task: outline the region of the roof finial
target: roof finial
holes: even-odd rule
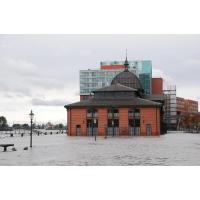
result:
[[[128,71],[129,65],[127,58],[127,48],[126,51],[126,59],[124,64],[125,68],[125,71]]]

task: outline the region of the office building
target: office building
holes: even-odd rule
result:
[[[105,61],[100,63],[100,69],[96,69],[80,70],[80,99],[87,99],[91,92],[97,89],[110,85],[113,78],[124,70],[124,62],[122,61]],[[152,65],[151,61],[145,60],[143,61],[130,61],[129,64],[129,71],[133,73],[139,78],[144,90],[144,94],[148,94],[151,95],[152,87],[152,81],[151,83],[152,75]]]

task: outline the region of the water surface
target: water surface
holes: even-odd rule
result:
[[[157,165],[161,166],[172,165],[176,165],[180,166],[185,165],[200,165],[200,134],[175,133],[171,133],[158,137],[111,137],[106,139],[98,137],[96,143],[93,137],[69,137],[63,134],[56,135],[56,134],[51,135],[33,136],[33,148],[26,151],[23,150],[24,147],[29,146],[29,137],[27,136],[22,137],[18,136],[0,138],[0,143],[14,143],[17,151],[11,151],[12,147],[8,148],[8,152],[4,152],[0,148],[0,165],[47,165],[45,166],[54,165],[88,165],[123,166],[131,165],[135,166],[152,166]]]

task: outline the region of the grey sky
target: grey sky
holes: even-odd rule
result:
[[[28,114],[31,108],[35,111],[37,117],[37,121],[45,121],[65,122],[66,116],[66,112],[63,107],[64,102],[68,103],[79,100],[79,69],[98,68],[102,60],[124,60],[126,47],[128,50],[128,60],[141,59],[152,60],[154,70],[153,71],[154,75],[158,76],[162,75],[167,80],[176,85],[178,94],[180,96],[196,99],[200,99],[200,81],[199,77],[200,71],[200,35],[0,35],[0,111],[0,115],[5,115],[11,124],[13,122],[28,121]]]

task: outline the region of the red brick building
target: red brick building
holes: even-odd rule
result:
[[[177,113],[178,115],[183,114],[187,114],[198,113],[198,101],[190,100],[191,99],[186,99],[179,97],[176,98],[177,104]]]
[[[161,78],[152,78],[152,95],[163,95],[163,79]]]
[[[113,80],[110,86],[99,89],[93,92],[93,96],[89,99],[67,105],[64,107],[67,109],[68,123],[68,136],[92,136],[96,135],[101,136],[115,135],[124,136],[130,136],[128,135],[137,136],[159,136],[161,131],[160,122],[160,111],[163,104],[145,98],[144,92],[140,82],[136,75],[132,73],[128,70],[128,63],[127,58],[124,65],[125,66],[125,70],[116,76]]]
[[[126,67],[123,65],[104,65],[106,66],[101,66],[101,70],[114,70],[119,69],[123,69]]]

